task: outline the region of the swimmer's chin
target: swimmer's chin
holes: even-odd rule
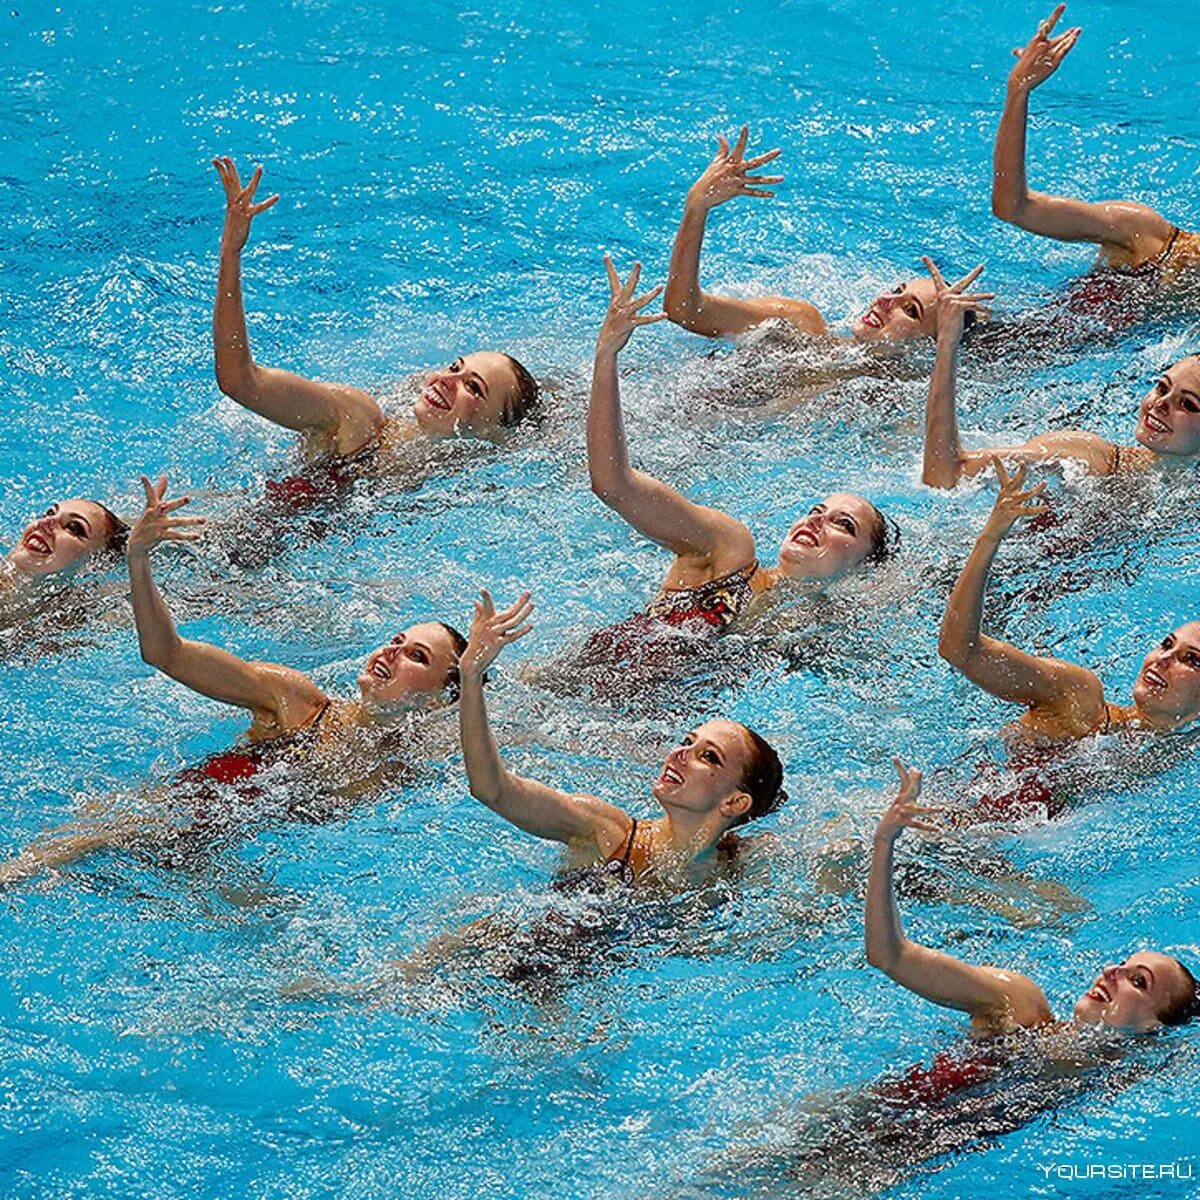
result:
[[[421,397],[414,406],[412,415],[415,424],[422,435],[432,440],[454,438],[459,432],[457,422],[452,410],[436,409]]]
[[[810,550],[790,544],[781,549],[774,582],[811,583],[824,584],[840,578],[846,572],[824,559],[820,548]]]
[[[399,720],[409,715],[436,710],[453,703],[453,699],[446,691],[428,692],[406,692],[396,696],[379,695],[379,681],[373,676],[364,672],[357,679],[363,713],[371,720],[382,725]]]

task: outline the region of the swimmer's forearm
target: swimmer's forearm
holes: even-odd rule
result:
[[[899,912],[895,901],[893,881],[894,865],[894,839],[876,836],[875,840],[868,885],[865,926],[866,951],[868,963],[892,976],[902,956],[906,944]]]
[[[336,431],[342,428],[350,444],[339,447],[339,452],[350,453],[367,443],[377,432],[384,418],[377,402],[368,393],[342,384],[317,382],[285,370],[258,365],[251,354],[242,297],[240,251],[223,246],[213,321],[215,368],[218,385],[223,393],[250,410],[279,425],[297,431]]]
[[[596,352],[586,427],[589,474],[593,492],[607,504],[630,487],[632,477],[620,398],[616,352],[600,344]]]
[[[983,609],[986,586],[991,567],[1002,538],[988,525],[979,536],[951,593],[941,627],[938,647],[940,655],[959,669],[964,669],[972,656],[980,647]]]
[[[993,167],[992,209],[996,218],[1025,227],[1021,218],[1030,200],[1026,176],[1026,147],[1029,90],[1009,85],[994,148]]]
[[[688,199],[674,244],[663,299],[663,307],[670,320],[694,332],[711,335],[702,321],[704,297],[699,278],[700,259],[708,209]]]
[[[533,780],[527,779],[505,769],[488,721],[481,680],[474,672],[464,672],[459,703],[461,738],[471,795],[511,824],[535,837],[563,842],[594,833],[594,823],[576,798]]]
[[[255,366],[250,347],[243,302],[241,275],[241,251],[223,244],[220,255],[217,288],[213,317],[213,335],[216,378],[221,391],[235,399],[252,391]]]
[[[461,679],[459,705],[460,735],[471,796],[496,811],[499,802],[506,773],[488,720],[481,679],[473,672],[465,671]]]
[[[169,610],[154,581],[147,552],[139,548],[130,548],[127,557],[131,589],[131,597],[141,654],[145,662],[162,670],[167,670],[168,665],[181,649],[182,643]]]
[[[923,470],[923,481],[927,486],[950,489],[956,486],[962,473],[963,457],[957,422],[956,381],[959,338],[957,329],[952,328],[938,335],[936,357],[927,400]]]

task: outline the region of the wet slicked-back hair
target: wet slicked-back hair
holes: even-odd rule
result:
[[[897,551],[900,541],[899,527],[889,519],[872,503],[868,501],[875,518],[871,530],[871,551],[865,561],[871,564],[884,562],[891,558]]]
[[[508,361],[516,380],[516,394],[506,402],[502,415],[502,424],[506,427],[512,427],[522,423],[525,419],[536,415],[540,399],[540,388],[537,381],[520,361],[506,353],[502,356]]]
[[[782,789],[783,775],[782,764],[774,748],[756,732],[747,726],[740,725],[752,750],[739,786],[751,796],[751,807],[735,821],[731,828],[768,815],[778,810],[787,799],[787,793]]]
[[[460,688],[460,678],[458,663],[467,646],[467,638],[454,627],[443,621],[436,621],[435,623],[445,631],[450,639],[454,656],[454,664],[447,676],[445,687],[447,692],[452,698],[457,699]]]
[[[104,514],[107,525],[104,550],[118,556],[123,555],[130,530],[129,526],[107,507],[98,501],[92,501]]]
[[[1200,985],[1186,965],[1176,958],[1176,961],[1184,975],[1188,990],[1182,997],[1165,1012],[1161,1014],[1159,1019],[1164,1025],[1173,1026],[1183,1025],[1200,1016]]]

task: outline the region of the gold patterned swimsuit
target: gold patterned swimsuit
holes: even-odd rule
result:
[[[723,631],[748,607],[755,595],[750,582],[759,569],[756,561],[741,569],[691,588],[662,588],[642,612],[644,616],[674,628],[690,632]]]

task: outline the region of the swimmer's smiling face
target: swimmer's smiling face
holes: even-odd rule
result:
[[[435,622],[413,625],[370,654],[358,679],[362,700],[370,707],[395,711],[421,708],[433,697],[441,696],[456,682],[458,656],[453,640],[445,627]]]
[[[1153,951],[1142,951],[1132,956],[1121,965],[1107,965],[1088,991],[1074,1004],[1075,1019],[1084,1024],[1104,1024],[1115,1027],[1142,1031],[1152,1029],[1162,1024],[1164,1014],[1186,1001],[1192,993],[1192,987],[1181,964],[1173,958]]]
[[[731,819],[749,810],[751,797],[741,788],[754,750],[744,727],[733,721],[717,720],[704,723],[688,733],[668,756],[658,779],[653,786],[652,794],[665,809],[677,809],[704,816],[717,810]]]
[[[519,400],[519,382],[510,360],[500,352],[483,351],[460,356],[446,367],[430,372],[414,408],[414,420],[426,436],[438,438],[467,434],[483,438],[496,437],[505,427],[505,415]]]
[[[1146,656],[1133,690],[1134,705],[1140,717],[1153,726],[1173,728],[1183,725],[1200,716],[1200,622],[1192,622],[1182,626],[1166,637],[1159,646]]]
[[[896,342],[936,336],[935,285],[930,277],[922,277],[903,282],[890,292],[880,295],[863,315],[852,323],[851,330],[855,340],[863,342]]]
[[[20,570],[28,574],[44,576],[65,570],[105,546],[111,532],[109,518],[101,506],[91,501],[76,499],[52,504],[40,518],[26,527],[18,544],[9,555],[9,561]]]
[[[1200,356],[1194,355],[1177,362],[1162,375],[1142,402],[1135,434],[1137,442],[1159,454],[1177,457],[1191,457],[1200,454]]]
[[[793,525],[781,546],[778,568],[784,576],[794,579],[832,579],[854,570],[870,557],[875,547],[876,530],[882,519],[872,504],[862,496],[838,492],[827,497]]]

